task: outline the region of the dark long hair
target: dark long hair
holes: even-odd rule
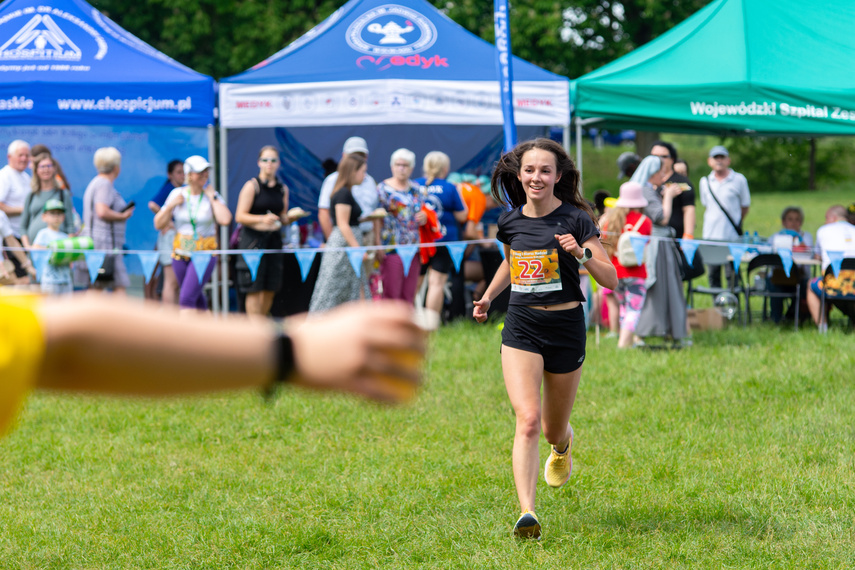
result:
[[[509,205],[516,208],[525,204],[527,200],[522,184],[519,179],[521,160],[524,154],[530,150],[537,149],[547,151],[553,154],[560,178],[554,186],[554,195],[564,203],[568,203],[587,213],[597,226],[597,219],[589,204],[582,196],[579,190],[580,175],[572,160],[560,144],[550,139],[539,138],[519,144],[512,150],[500,158],[493,172],[491,183],[491,192],[496,202],[505,206]]]

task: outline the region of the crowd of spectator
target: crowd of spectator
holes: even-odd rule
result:
[[[467,314],[464,306],[478,300],[498,264],[499,251],[484,238],[494,238],[499,209],[491,194],[489,176],[451,172],[451,159],[439,150],[424,155],[420,177],[416,177],[417,156],[404,147],[389,156],[390,176],[377,183],[367,172],[369,149],[365,140],[357,135],[344,141],[340,160],[332,161],[319,192],[317,220],[324,245],[305,309],[318,313],[352,300],[379,298],[423,304],[432,323]],[[620,197],[612,198],[606,189],[595,192],[592,204],[600,219],[605,244],[621,277],[618,290],[594,289],[594,302],[620,347],[641,346],[651,337],[661,337],[679,347],[691,344],[684,285],[688,272],[704,272],[699,253],[693,269],[681,247],[681,240],[695,240],[697,198],[704,207],[702,241],[739,242],[751,201],[747,178],[732,169],[730,153],[718,144],[707,153],[710,171],[693,184],[686,164],[669,141],[656,141],[645,158],[626,151],[618,159],[618,178],[631,180],[620,187]],[[7,146],[7,164],[0,171],[0,235],[6,248],[0,273],[1,283],[25,286],[38,281],[43,291],[62,295],[80,287],[124,293],[131,283],[122,254],[107,254],[95,280],[84,260],[49,265],[50,270],[37,277],[32,261],[20,248],[46,248],[74,235],[89,238],[95,250],[120,251],[125,245],[125,226],[136,210],[114,186],[121,173],[121,154],[112,146],[96,150],[93,162],[96,173],[83,194],[81,213],[75,209],[69,183],[59,163],[47,147],[16,140]],[[144,295],[190,310],[207,309],[206,285],[219,262],[214,254],[203,268],[190,262],[193,252],[219,249],[217,227],[231,224],[233,214],[209,180],[210,165],[201,155],[169,161],[162,189],[148,201],[157,234],[158,265]],[[258,155],[258,173],[241,187],[234,214],[235,228],[231,246],[242,251],[258,250],[260,259],[254,267],[244,256],[236,255],[232,274],[242,310],[253,316],[268,316],[285,282],[294,278],[278,249],[300,243],[295,222],[309,215],[298,208],[289,209],[289,189],[280,179],[281,158],[275,146],[263,146]],[[827,250],[835,247],[851,254],[847,237],[855,208],[831,207],[815,243],[802,228],[805,213],[794,205],[781,214],[782,229],[768,241],[792,236],[794,251],[814,252],[828,267]],[[619,236],[628,230],[653,237],[640,264],[632,267],[621,266],[615,248]],[[797,268],[804,300],[819,327],[826,323],[817,306],[818,286]],[[712,287],[734,287],[736,278],[732,264],[706,266],[707,280]],[[792,306],[786,316],[782,299],[771,300],[771,318],[776,322],[792,318]],[[465,249],[461,262],[445,244],[476,240]],[[368,246],[358,267],[349,256],[347,248]],[[769,278],[766,287],[776,292],[778,285]]]

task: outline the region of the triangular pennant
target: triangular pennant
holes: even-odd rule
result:
[[[142,251],[136,252],[141,264],[145,281],[148,284],[152,277],[158,261],[160,253],[156,251]]]
[[[305,282],[310,271],[317,252],[314,250],[296,250],[295,253],[298,264],[299,264],[302,281]]]
[[[740,266],[742,258],[748,250],[748,246],[740,244],[728,244],[729,251],[733,259],[733,263],[734,271],[738,273]]]
[[[791,270],[793,263],[792,251],[789,249],[779,249],[777,253],[781,259],[783,264],[783,268],[787,277],[790,277]]]
[[[253,282],[256,280],[258,269],[263,252],[257,251],[245,251],[241,254],[243,258],[246,263],[251,275],[251,278]]]
[[[650,238],[646,236],[640,236],[630,235],[630,241],[637,260],[639,265],[641,265],[643,261],[644,257],[644,249]]]
[[[407,277],[409,272],[413,257],[415,256],[418,250],[418,247],[414,245],[402,245],[395,248],[402,262],[404,276]]]
[[[45,249],[35,249],[30,252],[32,262],[37,274],[37,280],[41,281],[43,278],[44,272],[47,266],[51,252]]]
[[[203,251],[196,251],[191,256],[191,262],[197,275],[198,281],[201,285],[203,283],[206,271],[213,256],[211,253]]]
[[[838,278],[841,270],[842,262],[844,258],[844,251],[826,251],[830,261],[834,277]]]
[[[466,243],[448,243],[446,246],[454,264],[455,269],[458,273],[460,271],[464,253],[466,248]]]
[[[503,259],[505,258],[505,252],[504,245],[500,240],[496,239],[496,243]]]
[[[696,241],[688,239],[679,239],[681,248],[690,267],[693,265],[693,261],[699,245]]]
[[[83,253],[86,263],[88,272],[90,276],[90,282],[94,283],[100,269],[104,262],[105,254],[104,252],[88,251]]]
[[[361,277],[361,271],[363,258],[367,248],[361,247],[357,248],[347,248],[347,255],[357,277]]]

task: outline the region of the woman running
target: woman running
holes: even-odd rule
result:
[[[581,264],[600,285],[613,289],[618,285],[616,272],[600,242],[594,214],[579,192],[579,172],[563,148],[549,138],[523,142],[501,158],[493,174],[491,188],[495,201],[513,207],[499,218],[498,239],[504,244],[505,258],[482,298],[474,303],[473,316],[479,322],[485,321],[492,300],[510,284],[511,296],[502,334],[502,368],[507,391],[517,418],[512,458],[514,479],[522,513],[514,526],[513,535],[522,538],[541,538],[541,526],[535,512],[536,487],[539,469],[538,443],[540,429],[552,449],[543,471],[547,484],[557,489],[569,480],[572,467],[571,451],[573,435],[569,422],[585,356],[586,332],[582,303],[585,299],[580,287],[579,268]]]

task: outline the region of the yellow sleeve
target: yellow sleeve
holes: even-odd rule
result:
[[[32,386],[45,349],[45,339],[34,309],[39,297],[32,295],[0,295],[0,436],[5,435],[13,424],[27,394]]]

